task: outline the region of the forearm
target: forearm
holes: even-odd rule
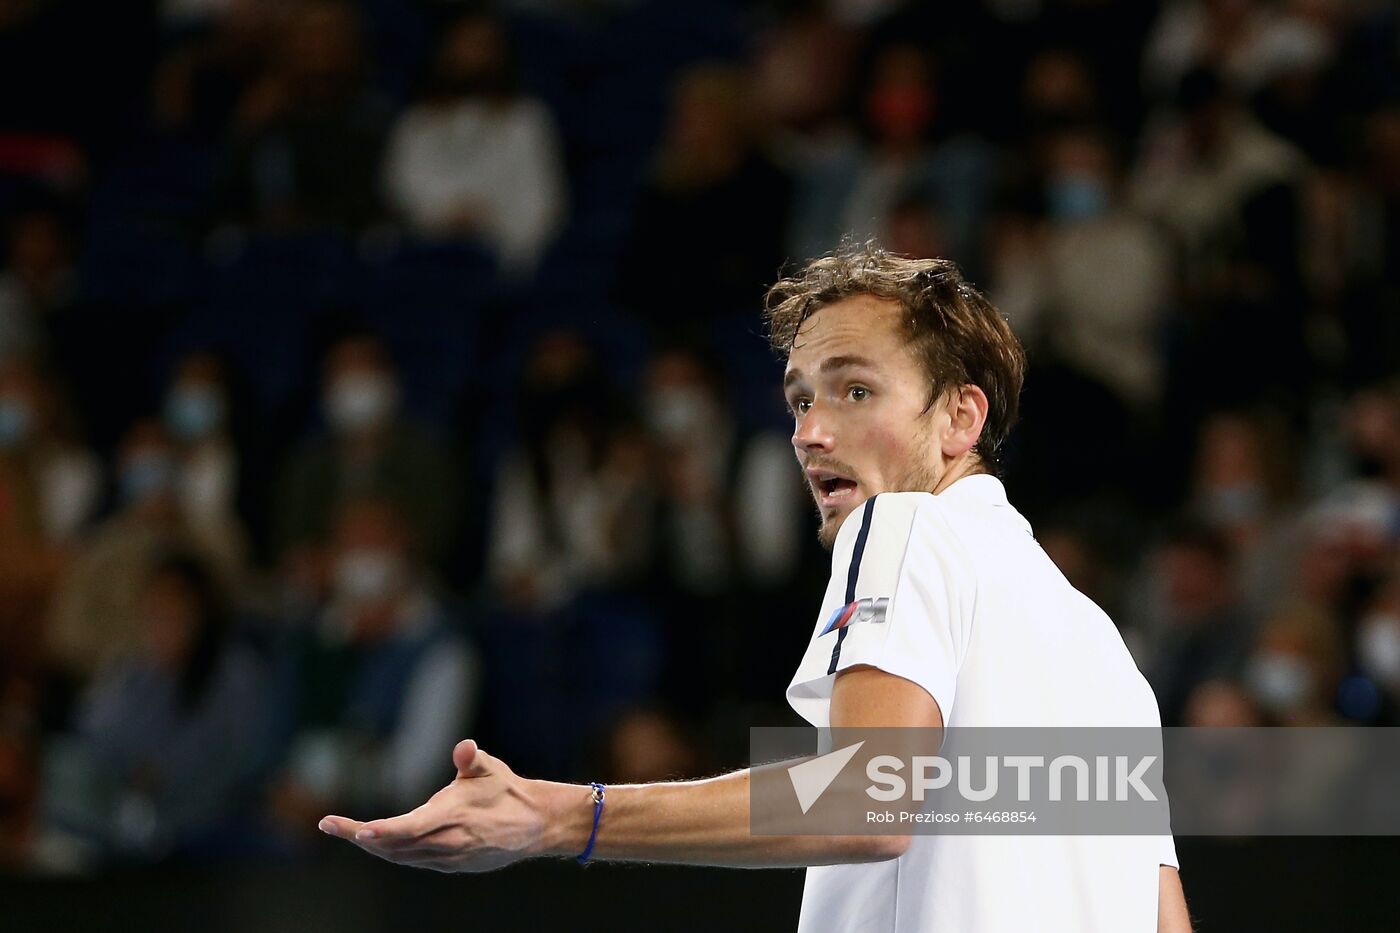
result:
[[[795,867],[885,860],[900,855],[908,845],[908,837],[892,836],[756,835],[750,832],[750,774],[747,769],[704,780],[637,785],[609,786],[593,854],[593,859],[658,862],[731,867]],[[591,833],[594,807],[589,786],[531,781],[531,791],[537,795],[548,818],[536,855],[573,857],[583,850]]]
[[[1159,908],[1158,933],[1192,933],[1192,925],[1178,871],[1175,867],[1162,864],[1159,868]]]

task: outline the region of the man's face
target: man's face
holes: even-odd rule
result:
[[[928,377],[905,338],[901,307],[894,301],[856,295],[815,311],[802,325],[789,357],[784,382],[786,400],[795,420],[793,444],[821,516],[820,542],[830,549],[844,518],[870,496],[886,491],[933,491],[945,467],[936,435],[949,416],[940,404],[928,409]]]

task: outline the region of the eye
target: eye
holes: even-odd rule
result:
[[[868,399],[871,394],[870,390],[866,387],[857,385],[852,387],[848,390],[847,395],[851,400],[859,402]]]
[[[794,415],[801,415],[806,413],[811,407],[811,398],[800,397],[795,399],[791,402],[789,407]]]

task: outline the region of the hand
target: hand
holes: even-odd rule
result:
[[[456,745],[452,756],[458,777],[416,809],[393,818],[362,822],[338,816],[326,816],[318,825],[323,832],[355,843],[367,852],[396,863],[446,872],[482,872],[497,869],[531,856],[547,854],[542,841],[549,823],[548,784],[521,779],[503,762],[479,750],[474,740],[464,740]]]

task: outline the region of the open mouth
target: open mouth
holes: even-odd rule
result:
[[[837,506],[853,497],[857,484],[855,480],[832,471],[819,469],[810,469],[806,472],[815,491],[820,505],[824,507],[832,507]]]

